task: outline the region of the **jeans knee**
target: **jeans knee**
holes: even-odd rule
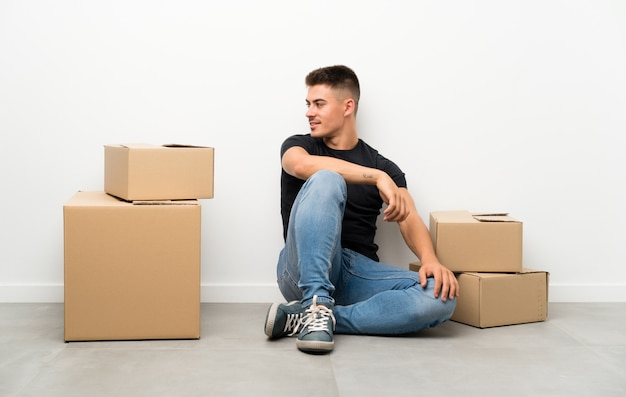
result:
[[[326,195],[332,196],[337,195],[340,199],[345,200],[347,193],[347,186],[345,180],[339,173],[328,170],[320,170],[309,177],[305,184],[304,188],[314,191],[317,197],[322,198]]]
[[[452,316],[455,310],[456,306],[456,298],[454,299],[449,299],[445,302],[442,302],[442,315],[443,321],[445,321],[449,320]]]
[[[431,326],[435,326],[439,324],[443,323],[449,320],[452,316],[454,312],[456,305],[456,299],[449,299],[444,302],[438,297],[438,304],[433,308],[436,314],[435,317],[435,323]]]
[[[420,287],[422,286],[417,286],[415,292],[419,292],[416,295],[415,310],[413,314],[416,317],[412,320],[417,324],[421,324],[420,329],[427,328],[432,328],[449,320],[452,316],[456,307],[456,299],[448,299],[442,302],[441,297],[434,297],[433,290],[425,290]]]

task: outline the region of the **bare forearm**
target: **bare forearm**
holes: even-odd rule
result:
[[[456,298],[459,294],[459,286],[454,273],[441,264],[436,256],[428,229],[415,209],[414,203],[411,198],[410,203],[412,207],[411,214],[403,221],[398,223],[404,239],[408,246],[420,260],[422,265],[419,271],[420,279],[420,283],[424,289],[427,285],[427,279],[432,277],[435,283],[434,290],[434,298],[441,297],[442,301]]]
[[[287,173],[300,179],[306,180],[317,171],[324,170],[330,170],[338,173],[344,178],[347,183],[376,185],[378,180],[387,175],[381,170],[366,167],[335,158],[324,156],[303,156],[298,158],[298,161],[289,161],[291,157],[287,156],[283,159],[283,167]]]
[[[435,254],[430,234],[424,223],[419,215],[414,209],[406,220],[399,223],[401,233],[407,245],[415,255],[419,258],[422,263],[434,262],[438,261]]]
[[[328,170],[336,172],[341,175],[348,184],[368,184],[376,187],[387,207],[384,211],[384,220],[389,221],[399,222],[405,219],[409,211],[405,203],[403,189],[400,189],[389,175],[381,170],[366,167],[339,159],[325,156],[310,155],[301,147],[292,147],[283,154],[282,161],[282,168],[289,174],[300,179],[306,180],[315,173],[322,170]]]

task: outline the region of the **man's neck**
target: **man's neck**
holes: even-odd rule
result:
[[[358,136],[355,130],[351,130],[347,133],[344,133],[336,136],[323,138],[325,145],[330,148],[336,150],[350,150],[354,148],[358,143]]]

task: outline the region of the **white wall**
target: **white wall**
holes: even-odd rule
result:
[[[0,198],[0,301],[63,301],[62,205],[76,190],[102,190],[104,143],[189,143],[216,147],[215,199],[203,201],[202,301],[268,301],[281,298],[274,282],[275,259],[282,243],[279,209],[279,146],[289,134],[306,132],[304,75],[314,68],[340,63],[353,67],[361,79],[362,91],[359,126],[362,137],[404,168],[421,214],[426,220],[430,211],[451,209],[504,210],[524,222],[525,266],[551,271],[550,301],[626,301],[626,222],[623,180],[626,120],[626,7],[622,1],[326,1],[307,3],[291,1],[159,1],[1,0],[0,5],[0,110],[2,194]],[[381,259],[404,267],[414,259],[402,243],[396,225],[381,225]]]

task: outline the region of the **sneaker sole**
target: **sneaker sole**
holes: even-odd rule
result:
[[[277,312],[278,308],[280,305],[280,303],[273,303],[270,307],[269,309],[266,317],[265,328],[264,330],[266,335],[270,338],[274,338],[272,335],[272,330],[273,332]]]
[[[320,354],[327,353],[333,350],[334,346],[334,341],[324,341],[302,340],[298,339],[296,342],[298,349],[302,351],[307,353]]]

